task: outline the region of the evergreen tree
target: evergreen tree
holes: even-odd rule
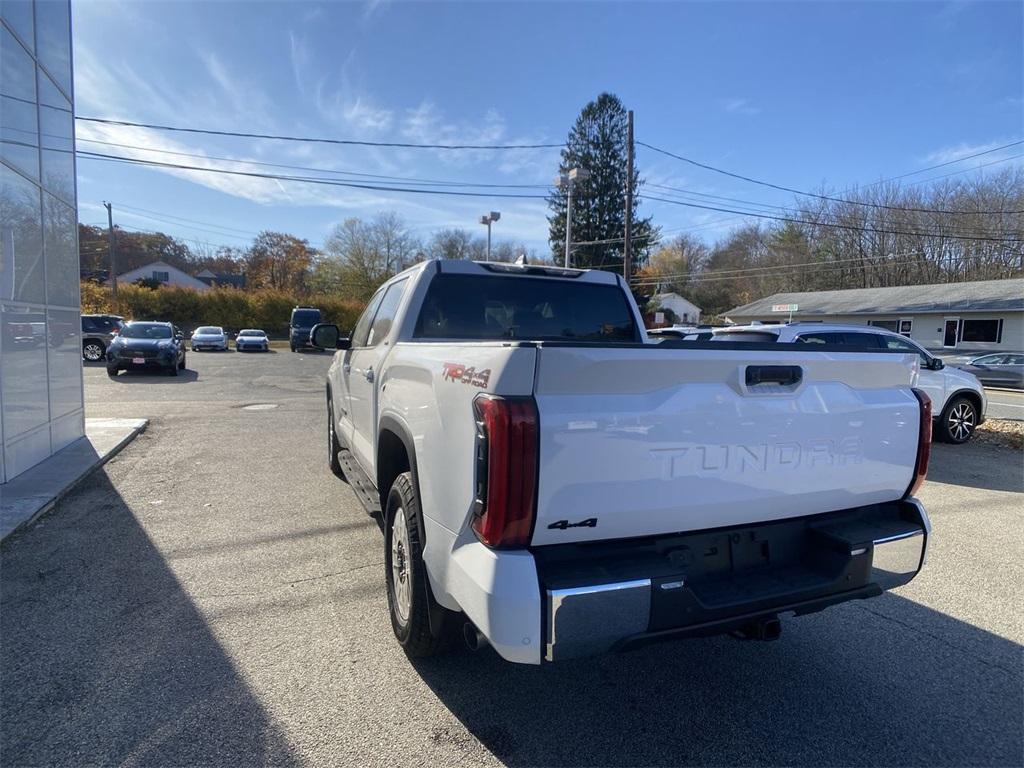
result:
[[[591,176],[586,180],[576,182],[573,191],[572,243],[592,243],[572,247],[571,267],[598,267],[621,273],[623,262],[627,168],[627,112],[618,97],[608,93],[603,93],[584,107],[569,134],[561,155],[559,173],[563,174],[574,168],[585,168]],[[633,252],[634,268],[641,267],[659,235],[650,218],[638,219],[638,192],[641,181],[635,170],[631,182],[633,193]],[[562,264],[564,257],[567,189],[557,187],[549,197],[549,238],[555,263]]]

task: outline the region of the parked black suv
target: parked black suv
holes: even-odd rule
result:
[[[84,360],[91,362],[98,362],[103,360],[107,349],[125,323],[123,317],[114,315],[87,314],[81,316],[82,344],[82,355]]]
[[[310,332],[313,326],[321,322],[323,313],[317,308],[305,306],[298,306],[292,309],[290,324],[289,340],[291,351],[295,352],[302,348],[313,348],[310,342]]]
[[[116,377],[120,370],[161,370],[172,376],[177,376],[179,371],[186,368],[185,340],[179,328],[168,322],[133,321],[125,324],[115,340],[109,347],[107,353],[107,371],[109,376]]]

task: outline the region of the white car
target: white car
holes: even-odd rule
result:
[[[932,424],[929,398],[914,387],[917,356],[878,348],[822,352],[809,344],[648,344],[641,315],[622,277],[608,272],[461,261],[425,261],[389,279],[374,295],[349,336],[330,323],[312,327],[311,344],[336,352],[325,381],[328,464],[369,511],[382,516],[386,595],[394,635],[411,657],[438,653],[458,627],[471,648],[489,644],[507,661],[535,664],[633,647],[656,640],[727,632],[767,641],[779,637],[781,613],[811,613],[848,600],[875,597],[914,578],[923,562],[931,524],[915,494],[926,474]]]
[[[917,355],[920,361],[917,385],[928,394],[932,401],[937,436],[947,442],[958,444],[968,442],[978,425],[984,422],[988,399],[981,383],[972,373],[947,365],[908,337],[878,327],[868,326],[806,322],[796,322],[787,324],[764,324],[715,329],[713,341],[752,341],[785,342],[875,348],[904,351]]]
[[[261,351],[266,352],[269,348],[269,341],[264,331],[259,329],[242,329],[237,335],[235,339],[235,347],[237,351]]]
[[[193,333],[190,339],[191,351],[196,352],[203,350],[209,350],[226,351],[228,348],[228,339],[227,335],[222,327],[212,326],[203,326],[196,329]]]

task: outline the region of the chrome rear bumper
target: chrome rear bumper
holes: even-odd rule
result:
[[[598,654],[662,637],[715,634],[732,630],[738,623],[787,612],[809,613],[840,602],[873,596],[911,581],[923,565],[930,526],[926,512],[915,498],[899,503],[900,514],[883,518],[867,515],[864,520],[845,518],[820,524],[809,518],[800,535],[803,549],[796,561],[780,558],[746,571],[740,569],[702,573],[697,566],[670,575],[658,560],[652,560],[651,577],[544,589],[545,631],[544,657],[548,662]],[[711,537],[739,538],[763,533],[761,528],[693,534],[695,552]],[[771,550],[784,550],[787,542],[764,532],[763,538]],[[601,567],[604,574],[611,573],[614,559],[604,558]],[[687,547],[674,541],[662,549],[678,552]],[[629,549],[620,551],[629,560]]]

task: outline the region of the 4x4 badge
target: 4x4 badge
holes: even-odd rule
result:
[[[560,520],[548,525],[548,529],[553,529],[564,530],[575,527],[588,527],[595,528],[597,525],[597,518],[588,518],[575,523],[571,523],[567,520]]]

